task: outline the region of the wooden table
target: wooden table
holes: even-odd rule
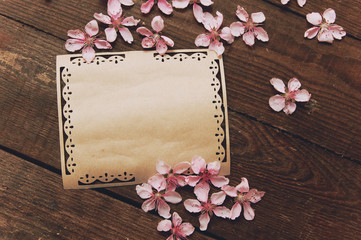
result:
[[[303,8],[298,7],[296,0],[292,0],[284,7],[279,0],[215,0],[214,6],[205,9],[214,13],[218,10],[224,14],[224,27],[236,21],[235,11],[238,3],[250,12],[264,11],[267,19],[263,26],[269,34],[271,40],[267,43],[257,42],[251,49],[239,38],[231,45],[226,45],[224,57],[229,110],[232,168],[229,178],[232,185],[238,184],[245,176],[253,187],[267,192],[262,201],[252,206],[257,210],[254,221],[247,221],[242,217],[233,222],[213,217],[206,233],[196,230],[190,239],[361,239],[361,93],[361,31],[359,18],[361,6],[361,1],[309,0]],[[55,56],[67,53],[64,47],[67,30],[81,28],[92,19],[93,12],[106,12],[106,0],[1,0],[0,5],[0,131],[0,169],[0,239],[164,239],[169,235],[157,232],[156,227],[161,218],[155,213],[144,213],[140,208],[142,201],[137,195],[134,186],[92,190],[64,190],[61,182],[55,74]],[[306,89],[311,92],[313,101],[309,104],[300,104],[292,116],[274,112],[268,105],[268,98],[277,93],[268,82],[273,76],[286,80],[296,76]],[[303,33],[312,26],[305,19],[306,14],[312,12],[322,12],[327,8],[334,8],[337,14],[336,23],[344,27],[348,35],[341,41],[336,41],[331,45],[303,38]],[[204,32],[202,25],[196,23],[191,8],[184,10],[176,10],[171,17],[165,17],[165,34],[174,39],[176,49],[195,48],[194,41],[197,35]],[[139,12],[141,1],[137,0],[134,7],[124,7],[124,12],[141,19],[149,26],[152,18],[162,13],[155,7],[148,16]],[[113,46],[114,51],[141,50],[141,37],[134,32],[134,44],[130,45],[119,39]],[[187,213],[180,204],[172,207],[187,221],[199,228],[197,215]],[[180,190],[184,198],[194,198],[190,188]]]

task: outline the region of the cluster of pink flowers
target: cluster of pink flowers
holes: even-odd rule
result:
[[[200,228],[201,232],[207,230],[208,225],[213,214],[218,217],[234,220],[240,216],[243,207],[243,215],[246,220],[253,220],[255,215],[254,210],[249,204],[255,203],[261,200],[265,193],[254,189],[249,189],[247,178],[242,178],[242,182],[235,187],[229,185],[229,179],[219,175],[221,166],[219,161],[208,163],[201,157],[194,157],[191,162],[182,162],[175,165],[173,169],[163,161],[158,161],[156,168],[158,173],[151,177],[146,183],[136,186],[137,193],[141,198],[146,200],[142,205],[142,209],[146,212],[154,209],[158,211],[159,215],[167,219],[171,217],[169,205],[165,202],[175,203],[174,204],[182,202],[181,196],[175,190],[179,187],[189,186],[194,187],[194,193],[197,199],[188,199],[184,201],[184,206],[186,210],[192,213],[201,213],[199,217]],[[173,213],[172,221],[168,220],[162,220],[158,225],[158,231],[168,231],[172,230],[172,234],[168,239],[184,239],[194,232],[194,227],[189,223],[183,223],[177,212]],[[222,206],[227,196],[233,198],[234,204],[232,209]],[[211,189],[211,184],[222,191],[214,193],[209,197],[209,193]],[[187,172],[191,172],[194,174],[186,175]]]

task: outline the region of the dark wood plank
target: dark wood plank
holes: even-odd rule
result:
[[[322,14],[325,9],[332,8],[336,11],[336,23],[344,27],[348,35],[351,35],[356,38],[361,39],[361,30],[358,24],[359,13],[361,8],[361,1],[358,0],[354,1],[335,1],[331,0],[319,1],[314,1],[308,0],[302,9],[297,3],[297,0],[290,0],[287,5],[282,5],[280,0],[263,0],[277,5],[284,9],[288,9],[299,14],[305,16],[309,13],[314,12],[319,12]]]
[[[361,53],[360,42],[352,38],[346,38],[341,41],[337,41],[332,45],[319,43],[315,40],[308,40],[303,38],[303,33],[309,26],[305,20],[289,11],[260,0],[243,3],[249,12],[263,11],[266,15],[267,19],[264,26],[270,36],[270,43],[257,42],[254,48],[247,47],[240,38],[233,45],[227,46],[224,57],[227,80],[229,107],[234,110],[263,122],[284,130],[344,156],[360,161],[361,157],[361,148],[357,147],[361,139],[361,107],[358,103],[361,99],[360,91]],[[16,1],[6,1],[0,8],[0,12],[13,18],[31,25],[60,38],[66,39],[66,30],[74,28],[78,28],[86,24],[91,19],[94,12],[105,11],[105,1],[80,1],[76,4],[72,1],[59,1],[55,2],[33,1],[27,0],[20,9],[20,3]],[[299,78],[304,87],[310,91],[317,104],[310,109],[306,108],[304,104],[299,104],[296,112],[291,116],[273,112],[268,105],[268,99],[277,92],[270,86],[269,81],[272,77],[280,77],[286,81],[293,76]],[[195,23],[191,9],[175,12],[172,17],[166,17],[166,33],[175,40],[177,48],[194,48],[194,38],[203,31],[202,26]],[[224,24],[228,25],[237,19],[234,13],[238,3],[230,1],[228,5],[216,2],[210,10],[220,10],[225,16]],[[141,37],[134,33],[135,43],[130,45],[120,40],[114,45],[114,50],[140,50]],[[149,15],[140,15],[138,2],[133,8],[125,8],[128,14],[144,20],[148,25],[152,17],[160,12],[156,9]],[[66,52],[62,46],[64,42],[57,41],[58,48],[47,49],[49,56]],[[47,15],[58,15],[57,19],[45,21]],[[77,16],[76,23],[72,16]],[[192,24],[191,28],[179,26],[188,26]],[[21,38],[26,40],[28,35]],[[44,59],[49,62],[51,58]],[[351,4],[352,1],[344,1]],[[11,28],[5,30],[11,32]],[[293,19],[288,21],[284,19]]]
[[[344,159],[293,136],[279,132],[273,128],[236,113],[231,113],[232,172],[231,180],[235,185],[242,176],[249,178],[251,185],[267,192],[265,199],[255,206],[257,210],[256,219],[251,223],[241,220],[234,222],[212,220],[209,231],[231,239],[234,235],[251,238],[266,238],[271,236],[277,239],[293,238],[298,239],[331,239],[341,233],[349,240],[359,235],[358,223],[360,219],[360,165]],[[11,60],[2,61],[0,68],[2,72],[1,77],[1,123],[3,127],[0,144],[8,147],[55,167],[59,168],[59,159],[57,127],[55,86],[54,59],[55,54],[62,51],[62,41],[11,21],[11,25],[6,23],[0,28],[12,41],[2,45],[1,54]],[[276,125],[288,131],[294,127],[296,132],[289,132],[305,137],[317,128],[317,123],[322,123],[323,137],[327,138],[333,126],[327,127],[328,116],[306,116],[304,109],[297,109],[297,118],[286,118],[259,107],[267,103],[267,98],[274,93],[267,84],[269,72],[275,74],[285,59],[287,63],[302,65],[306,58],[300,56],[301,51],[284,49],[283,45],[260,44],[252,50],[247,49],[240,41],[228,49],[225,58],[230,107],[273,125],[274,121],[282,121]],[[340,119],[339,114],[334,125],[343,128],[335,130],[339,135],[334,141],[318,144],[325,146],[332,146],[335,151],[344,147],[341,136],[350,141],[352,133],[342,133],[350,125],[342,126],[344,122],[352,120],[355,125],[354,134],[359,130],[358,121],[352,113],[342,112],[347,120]],[[132,199],[139,204],[141,200],[135,195],[134,187],[115,188],[111,190],[121,195]],[[307,47],[317,57],[326,57],[328,48],[324,45],[315,44]],[[345,103],[342,99],[337,103],[337,94],[327,100],[333,104],[329,114],[345,110],[336,108]],[[321,90],[325,81],[318,77],[314,83],[320,90],[320,96],[325,96],[329,87]],[[344,40],[350,48],[347,53],[357,52],[357,40]],[[318,63],[324,68],[320,74],[326,76],[327,67],[335,66],[332,59],[328,64]],[[350,89],[350,96],[357,96],[357,91],[347,84],[345,89]],[[182,48],[190,47],[191,39],[180,43]],[[270,53],[266,62],[263,58],[266,47]],[[341,141],[341,148],[334,148],[335,141]],[[283,73],[286,78],[292,67],[288,67]],[[350,72],[352,84],[359,84]],[[355,154],[355,142],[348,155]],[[183,194],[188,197],[193,197],[189,189]],[[332,77],[333,84],[343,82]],[[358,62],[358,57],[350,55],[352,60]],[[320,67],[314,62],[307,67]],[[234,69],[235,62],[240,64],[239,69]],[[337,69],[334,74],[342,73],[343,69]],[[310,133],[302,133],[308,126]],[[120,43],[115,47],[120,49],[124,46]],[[188,10],[186,19],[191,20]],[[283,56],[279,59],[272,60],[276,56]],[[320,47],[321,55],[315,51]],[[43,78],[38,74],[47,73]],[[13,32],[9,25],[15,26]],[[346,86],[340,85],[341,91]],[[340,52],[335,55],[341,58]],[[302,68],[297,71],[303,74]],[[238,56],[237,50],[243,55]],[[357,134],[352,140],[358,139]],[[247,63],[247,68],[241,67]],[[198,222],[193,218],[194,224]],[[303,82],[310,91],[312,90]],[[24,44],[28,42],[35,44]]]
[[[151,214],[147,214],[135,207],[92,190],[78,191],[64,190],[61,185],[61,177],[56,174],[0,150],[0,167],[1,171],[0,180],[0,196],[1,200],[0,209],[0,238],[4,240],[11,239],[144,239],[145,235],[149,239],[160,239],[165,238],[165,234],[159,233],[156,228],[161,218]],[[192,235],[192,239],[214,239],[196,232]]]

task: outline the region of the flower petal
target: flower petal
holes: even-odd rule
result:
[[[230,25],[231,33],[233,36],[237,37],[241,36],[244,32],[245,31],[245,27],[242,23],[242,22],[237,21],[239,22],[234,22]]]
[[[173,7],[180,9],[183,9],[187,7],[190,1],[191,0],[173,0],[172,5],[173,3]]]
[[[99,49],[111,49],[112,47],[109,42],[108,42],[105,40],[98,39],[94,41],[95,46]]]
[[[311,94],[305,89],[300,90],[296,91],[294,98],[295,96],[295,101],[300,102],[305,102],[309,101],[310,97],[311,99]]]
[[[311,13],[306,15],[306,18],[308,22],[314,25],[320,25],[322,22],[322,17],[319,13],[315,12],[313,12]]]
[[[215,175],[219,173],[220,169],[221,166],[219,161],[214,161],[212,162],[207,164],[207,169],[210,174]]]
[[[141,12],[145,14],[149,13],[152,8],[154,4],[154,0],[148,0],[148,1],[142,4],[141,7]]]
[[[168,48],[165,42],[163,41],[158,41],[156,44],[156,50],[160,55],[164,55],[166,52]]]
[[[241,8],[238,4],[236,14],[239,19],[244,22],[247,22],[249,18],[249,16],[245,9],[242,6]]]
[[[202,34],[198,35],[195,41],[195,44],[198,48],[199,46],[208,47],[210,44],[210,36],[206,34]]]
[[[220,37],[226,41],[227,41],[228,44],[230,44],[234,42],[234,37],[231,32],[231,29],[228,27],[224,27],[221,31],[221,33],[219,35]]]
[[[71,52],[74,52],[79,50],[84,46],[84,42],[83,40],[73,39],[68,39],[65,44],[66,51],[67,50]]]
[[[95,58],[95,51],[92,47],[88,46],[88,47],[83,48],[82,53],[82,55],[86,62],[89,63]]]
[[[163,175],[162,175],[158,173],[154,175],[148,179],[148,184],[149,184],[159,192],[160,191],[164,190],[166,187],[166,181]]]
[[[187,211],[191,212],[192,213],[196,213],[201,212],[202,208],[201,204],[198,200],[194,199],[188,199],[184,201],[184,205]]]
[[[67,33],[68,36],[72,38],[80,40],[84,40],[86,38],[85,33],[78,29],[76,30],[69,30]]]
[[[101,13],[95,13],[94,16],[95,19],[103,23],[107,24],[111,24],[112,22],[111,18],[108,16]]]
[[[325,10],[323,14],[323,18],[325,19],[327,23],[334,23],[336,19],[336,14],[334,10],[330,8],[329,8]]]
[[[221,27],[223,20],[223,14],[218,11],[216,13],[217,16],[213,19],[215,19],[215,24],[214,28],[217,30]]]
[[[183,173],[191,167],[189,166],[191,166],[189,162],[181,162],[177,164],[176,164],[173,169],[173,173],[177,174],[181,174]]]
[[[122,10],[121,5],[119,1],[120,0],[108,0],[107,9],[108,15],[112,17],[114,19],[118,19],[122,14]]]
[[[158,0],[158,8],[165,14],[170,15],[173,11],[172,5],[165,0]]]
[[[261,23],[265,21],[265,19],[266,19],[264,14],[262,13],[264,12],[255,12],[257,13],[252,13],[251,16],[252,21],[255,23]]]
[[[202,202],[207,202],[208,200],[208,196],[210,189],[210,185],[205,181],[203,180],[197,184],[194,189],[194,193],[197,197],[198,200]]]
[[[200,176],[187,176],[187,181],[188,185],[192,186],[192,187],[196,186],[196,185],[199,181],[201,178]]]
[[[193,171],[195,174],[199,174],[200,172],[204,172],[206,169],[206,161],[202,158],[198,156],[196,156],[192,159],[191,163],[191,167]]]
[[[195,19],[196,17],[197,22],[202,23],[204,20],[204,13],[202,7],[197,4],[193,4],[193,12]]]
[[[210,179],[210,180],[214,186],[218,187],[219,188],[220,188],[228,184],[229,183],[229,179],[223,176],[215,176],[211,178]]]
[[[250,205],[250,203],[249,202],[245,202],[243,203],[244,213],[244,218],[247,220],[253,220],[255,215],[254,210]]]
[[[269,38],[267,32],[261,27],[255,27],[254,30],[254,34],[258,40],[265,42],[269,41]]]
[[[151,23],[151,25],[154,31],[155,30],[157,32],[159,32],[163,30],[164,26],[164,20],[159,16],[155,16],[157,17],[154,17]]]
[[[307,0],[297,0],[299,6],[302,7],[305,5],[306,1]]]
[[[171,166],[167,164],[163,161],[162,160],[158,160],[157,165],[156,163],[156,168],[157,172],[163,175],[168,174],[170,172],[171,168]]]
[[[150,37],[145,37],[142,41],[142,47],[145,48],[150,48],[154,47],[155,43],[154,39]]]
[[[99,30],[98,24],[96,20],[94,20],[90,21],[85,27],[85,30],[86,32],[89,36],[93,36],[97,34]]]
[[[209,6],[213,4],[213,1],[209,0],[200,0],[200,3],[205,6]]]
[[[338,25],[335,24],[331,26],[330,25],[328,29],[330,30],[334,38],[339,39],[337,40],[341,40],[346,34],[346,33],[343,28],[344,27],[342,27]]]
[[[226,194],[222,191],[219,192],[215,193],[214,192],[211,196],[211,203],[215,205],[219,205],[223,204],[223,203],[226,198]]]
[[[221,56],[224,52],[225,49],[224,48],[223,43],[218,41],[218,40],[214,41],[209,45],[209,50],[212,50],[216,52],[218,56]]]
[[[199,218],[200,228],[201,231],[203,231],[207,230],[208,224],[210,220],[210,216],[206,213],[202,213]]]
[[[249,31],[247,32],[244,34],[243,33],[243,37],[242,37],[245,43],[250,46],[253,46],[255,42],[255,40],[253,32]]]
[[[188,223],[183,223],[179,226],[179,230],[184,236],[188,236],[191,235],[194,231],[195,229],[192,224]]]
[[[173,47],[174,45],[174,41],[168,37],[167,37],[163,35],[161,37],[168,46]]]
[[[237,189],[234,187],[232,186],[226,185],[221,188],[223,192],[224,191],[228,196],[232,197],[236,197],[237,195]]]
[[[123,28],[118,28],[119,32],[123,38],[124,40],[125,41],[129,43],[130,45],[133,41],[133,37],[129,29],[125,27],[121,27]]]
[[[325,29],[320,31],[317,37],[318,41],[322,42],[326,42],[331,43],[335,40],[334,39],[331,31]]]
[[[131,0],[119,0],[121,4],[128,6],[130,6],[134,5],[134,2]]]
[[[286,91],[286,87],[284,83],[281,79],[277,78],[272,78],[270,81],[270,82],[276,90],[282,93],[285,93]]]
[[[166,192],[163,196],[164,200],[171,203],[176,204],[182,201],[182,198],[180,194],[174,191],[170,191]]]
[[[288,102],[285,106],[283,110],[287,115],[292,114],[296,109],[296,103],[290,102]]]
[[[248,180],[246,178],[242,178],[241,183],[236,186],[236,188],[239,192],[244,193],[249,191],[249,187]]]
[[[159,222],[157,228],[158,231],[163,231],[167,232],[171,230],[172,228],[172,222],[169,220],[163,220]]]
[[[172,216],[172,222],[174,227],[176,227],[180,226],[181,222],[182,224],[182,219],[177,212],[174,212]]]
[[[144,27],[138,27],[136,31],[140,34],[144,36],[148,36],[147,37],[154,35],[153,34],[148,28]]]
[[[179,186],[183,187],[184,186],[188,183],[187,182],[186,176],[180,175],[176,176],[175,177],[175,178]]]
[[[150,198],[153,194],[151,193],[153,193],[151,185],[150,185],[146,183],[141,184],[143,185],[138,185],[136,186],[136,190],[137,194],[143,199],[147,199]]]
[[[264,196],[265,192],[261,191],[258,191],[257,189],[251,189],[246,195],[246,199],[251,202],[254,203],[256,203],[260,201],[263,196]]]
[[[141,207],[143,210],[143,211],[147,212],[152,210],[155,209],[156,200],[153,198],[151,198],[145,201],[144,202]]]
[[[166,202],[161,199],[158,199],[157,206],[158,212],[161,217],[162,215],[162,217],[167,219],[171,217],[170,211],[170,207],[169,206]]]
[[[236,202],[233,206],[230,212],[230,219],[233,220],[234,220],[239,217],[242,210],[242,205],[238,202]]]
[[[141,20],[137,20],[133,18],[135,17],[131,16],[126,18],[120,23],[124,26],[136,26],[140,21]]]
[[[276,96],[272,96],[269,100],[269,105],[273,110],[278,112],[282,110],[285,106],[285,98],[279,95],[274,95]]]
[[[284,5],[288,3],[290,1],[288,0],[281,0],[281,3]]]
[[[308,37],[306,38],[311,39],[315,37],[319,31],[320,27],[311,27],[313,28],[309,28],[308,31],[307,29],[304,35],[304,37]]]
[[[214,214],[219,217],[225,218],[229,218],[230,216],[230,209],[227,208],[222,206],[223,207],[217,207],[213,209]]]
[[[297,91],[301,86],[301,84],[297,78],[293,78],[289,80],[288,84],[288,88],[289,92]]]

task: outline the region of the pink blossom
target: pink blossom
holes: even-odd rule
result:
[[[167,184],[167,190],[175,190],[178,186],[182,187],[186,185],[186,176],[182,175],[180,175],[190,168],[190,163],[188,162],[181,162],[175,165],[173,169],[172,170],[171,166],[162,161],[159,160],[157,163],[156,168],[159,174],[163,175]]]
[[[334,10],[330,8],[325,10],[322,17],[320,13],[314,12],[311,13],[306,15],[306,17],[307,21],[315,26],[309,29],[305,32],[304,37],[311,39],[315,37],[317,34],[317,37],[318,41],[332,43],[334,39],[335,38],[339,40],[341,40],[346,34],[346,33],[342,27],[338,25],[334,24],[336,18],[336,14]]]
[[[143,199],[147,199],[142,205],[142,209],[146,212],[154,209],[158,210],[159,215],[165,218],[170,218],[170,207],[166,202],[174,203],[175,204],[181,202],[182,200],[181,196],[177,192],[173,191],[165,191],[166,187],[166,183],[164,177],[161,175],[155,175],[148,180],[148,183],[144,183],[141,185],[137,185],[136,188],[137,194]],[[152,186],[156,190],[154,191],[152,190]]]
[[[111,45],[105,40],[99,39],[97,37],[99,30],[98,24],[96,20],[91,20],[85,27],[85,32],[78,29],[76,30],[69,30],[67,34],[72,39],[68,39],[65,44],[65,48],[70,52],[74,52],[82,49],[82,55],[86,62],[89,63],[95,58],[95,54],[94,45],[99,49],[112,49]]]
[[[223,192],[220,192],[220,197],[223,193],[223,196],[227,195],[236,198],[234,199],[235,203],[230,212],[230,219],[234,220],[239,217],[242,210],[242,204],[244,211],[243,213],[246,220],[253,220],[255,215],[254,209],[249,205],[252,203],[256,203],[260,201],[263,196],[264,196],[265,192],[254,189],[249,190],[249,186],[247,178],[242,178],[242,182],[235,187],[227,186],[222,187]]]
[[[163,220],[159,222],[157,229],[159,231],[163,231],[167,232],[171,230],[172,232],[171,236],[168,237],[167,240],[171,240],[175,239],[177,240],[186,239],[186,237],[190,235],[194,232],[195,228],[189,223],[182,223],[182,219],[178,214],[177,212],[174,212],[172,216],[172,221],[168,220]]]
[[[307,0],[297,0],[299,6],[302,7],[305,5],[306,1]],[[288,0],[281,0],[281,3],[284,5],[288,3],[290,1]]]
[[[164,14],[169,15],[173,12],[173,10],[172,5],[165,0],[158,0],[158,7]],[[145,14],[149,13],[152,8],[154,4],[154,0],[148,0],[148,1],[142,4],[141,7],[141,12]]]
[[[243,33],[243,39],[246,44],[250,46],[253,46],[255,42],[255,37],[259,40],[265,42],[269,41],[269,38],[267,32],[261,27],[259,27],[260,23],[264,22],[266,18],[265,17],[265,16],[262,12],[252,13],[250,19],[248,14],[245,9],[239,6],[238,5],[236,13],[237,17],[243,22],[235,22],[230,25],[231,32],[233,36],[238,37],[242,35]]]
[[[270,82],[276,90],[284,94],[281,95],[277,94],[278,95],[272,96],[269,100],[269,104],[272,109],[278,112],[282,110],[287,114],[292,114],[296,109],[296,102],[307,102],[311,98],[311,94],[305,89],[299,90],[301,84],[298,79],[294,78],[290,79],[288,83],[288,89],[282,80],[277,78],[271,78]]]
[[[94,16],[97,20],[106,24],[109,24],[109,27],[105,29],[106,38],[108,42],[114,42],[117,37],[117,30],[126,42],[131,43],[133,42],[133,37],[129,29],[125,26],[136,26],[140,20],[135,20],[132,16],[126,18],[122,17],[122,9],[119,0],[108,0],[108,15],[104,15],[101,13],[95,13]]]
[[[185,200],[184,205],[186,209],[190,212],[195,213],[201,212],[201,214],[199,218],[200,226],[200,230],[203,231],[207,230],[208,224],[213,214],[213,212],[216,216],[224,218],[229,218],[230,214],[230,210],[227,208],[223,206],[218,206],[222,204],[223,204],[224,201],[226,196],[223,192],[219,192],[217,193],[213,193],[209,202],[208,200],[208,194],[206,197],[205,201],[203,201],[199,202],[198,200],[194,199],[189,199]]]
[[[199,3],[205,6],[209,6],[213,4],[213,1],[209,0],[173,0],[173,7],[180,9],[183,9],[187,7],[189,5],[187,4],[193,3],[193,12],[196,19],[199,23],[202,23],[203,19],[203,15],[204,15],[202,7],[196,3]]]
[[[220,38],[226,40],[229,44],[233,43],[234,39],[234,38],[231,33],[231,31],[229,27],[224,27],[224,28],[220,30],[223,20],[223,16],[220,12],[216,11],[217,17],[213,17],[209,12],[204,13],[202,22],[204,26],[209,32],[209,33],[202,34],[198,35],[195,41],[195,44],[198,48],[199,46],[208,47],[209,45],[209,49],[215,51],[219,56],[223,54],[224,50],[224,47],[222,42],[220,42]]]
[[[151,23],[152,27],[156,32],[154,35],[150,30],[145,27],[139,27],[136,31],[140,34],[144,36],[146,36],[142,41],[142,47],[145,48],[151,48],[155,46],[156,46],[156,51],[161,55],[165,54],[168,48],[167,45],[172,47],[175,45],[174,44],[173,40],[163,35],[161,35],[161,31],[162,31],[164,27],[164,23],[163,19],[159,16],[155,16],[157,17],[154,17]]]
[[[195,194],[200,201],[206,202],[208,198],[209,190],[210,192],[210,187],[209,183],[211,183],[216,187],[220,188],[229,183],[229,179],[223,176],[218,176],[220,169],[220,162],[216,161],[206,164],[206,162],[203,158],[199,157],[192,158],[191,168],[196,175],[194,176],[188,176],[187,179],[188,185],[194,187],[195,185],[194,192]]]

